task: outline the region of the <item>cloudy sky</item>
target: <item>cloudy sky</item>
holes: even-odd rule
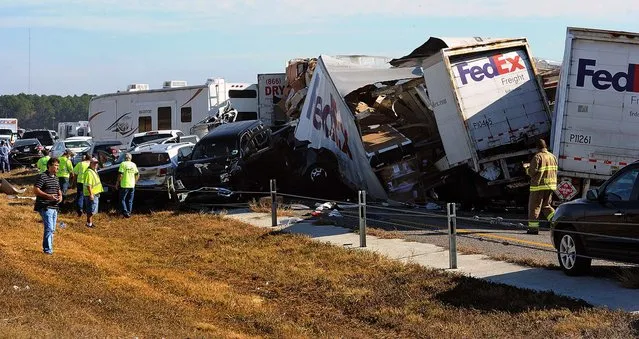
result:
[[[257,73],[282,72],[287,60],[297,57],[308,57],[323,54],[362,54],[399,57],[408,53],[432,36],[443,37],[528,37],[534,56],[557,60],[562,58],[566,26],[574,26],[639,32],[639,2],[614,0],[601,1],[545,0],[527,1],[483,0],[451,0],[443,1],[421,0],[303,0],[171,0],[46,0],[0,0],[0,94],[32,93],[37,94],[102,94],[124,89],[128,83],[148,83],[153,88],[160,87],[163,80],[186,80],[191,84],[202,84],[210,77],[222,77],[232,82],[255,82]]]

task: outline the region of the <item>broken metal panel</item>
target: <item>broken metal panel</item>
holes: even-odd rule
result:
[[[406,68],[390,68],[390,65],[386,64],[382,66],[375,64],[369,66],[352,63],[329,56],[321,56],[323,61],[329,74],[339,93],[343,97],[356,90],[364,86],[371,84],[389,81],[396,81],[400,79],[418,79],[424,76],[420,67]]]
[[[369,160],[364,149],[353,115],[332,80],[323,60],[324,56],[320,56],[308,90],[308,94],[304,103],[295,133],[296,139],[310,142],[309,147],[319,149],[324,148],[332,151],[338,160],[340,170],[349,185],[355,188],[365,189],[372,197],[385,200],[387,195],[369,164]]]
[[[410,67],[421,66],[424,60],[437,53],[444,48],[453,48],[465,47],[478,44],[492,43],[504,40],[504,39],[481,37],[430,37],[425,43],[418,47],[409,54],[400,58],[391,60],[389,63],[396,67]]]

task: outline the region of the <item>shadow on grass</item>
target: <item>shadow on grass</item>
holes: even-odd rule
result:
[[[491,312],[522,313],[537,310],[568,309],[572,311],[577,311],[586,308],[592,308],[592,306],[584,301],[559,296],[551,292],[537,292],[529,290],[520,289],[507,285],[490,283],[485,281],[466,277],[458,277],[453,280],[457,284],[453,288],[437,295],[436,298],[440,301],[453,306]]]
[[[13,185],[20,188],[28,186],[32,186],[35,184],[36,178],[39,173],[24,169],[16,170],[12,172],[10,177],[5,177],[6,180]]]

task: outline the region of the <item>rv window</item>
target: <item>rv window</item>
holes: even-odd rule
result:
[[[158,107],[158,130],[168,130],[172,129],[171,124],[171,107]]]
[[[192,121],[192,108],[190,107],[182,107],[181,110],[181,122],[183,123],[187,123]]]
[[[138,132],[142,132],[151,131],[152,129],[151,117],[147,116],[141,116],[143,117],[139,117],[138,126]]]
[[[257,98],[257,91],[255,90],[251,90],[247,89],[245,90],[229,90],[229,98],[247,98],[245,99]]]

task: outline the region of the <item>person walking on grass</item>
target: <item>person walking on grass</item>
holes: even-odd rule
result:
[[[72,162],[70,159],[73,157],[73,152],[68,149],[58,158],[59,162],[59,168],[56,174],[58,178],[60,183],[60,187],[63,194],[63,202],[66,198],[68,189],[73,178],[73,174],[74,170]]]
[[[552,195],[556,189],[557,183],[557,173],[558,167],[556,157],[547,150],[546,142],[542,139],[538,139],[536,144],[538,151],[534,156],[529,166],[526,170],[527,174],[531,177],[528,210],[528,234],[538,234],[540,224],[538,220],[541,211],[545,216],[549,222],[556,211],[551,207]]]
[[[39,158],[36,165],[39,170],[40,173],[43,173],[47,171],[47,165],[50,158],[49,153],[49,151],[45,149],[42,150],[42,155],[44,155],[40,158]]]
[[[2,173],[9,172],[10,172],[10,165],[9,161],[10,147],[8,146],[6,141],[2,140],[0,143],[0,168],[2,172]]]
[[[91,156],[88,154],[84,154],[82,161],[76,164],[73,170],[74,176],[76,179],[76,189],[77,189],[75,202],[76,206],[76,212],[78,216],[81,216],[84,210],[83,208],[84,204],[84,197],[83,190],[84,176],[86,171],[89,167],[91,159]]]
[[[62,200],[62,193],[59,186],[59,182],[56,176],[59,164],[58,159],[52,158],[47,163],[47,171],[38,175],[34,187],[34,191],[36,198],[34,210],[39,213],[42,218],[44,228],[42,245],[44,254],[53,254],[53,236],[56,227],[58,211],[58,207]]]
[[[86,226],[90,228],[96,227],[93,221],[93,216],[98,213],[99,201],[99,195],[104,191],[97,171],[99,160],[93,157],[90,161],[89,167],[85,172],[83,183],[84,205],[87,216],[87,221]]]
[[[139,178],[139,173],[136,164],[132,162],[132,155],[129,153],[125,153],[125,161],[120,164],[118,177],[119,195],[122,215],[126,218],[130,218],[131,216],[133,202],[136,182]]]

